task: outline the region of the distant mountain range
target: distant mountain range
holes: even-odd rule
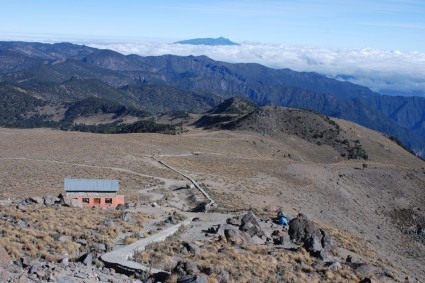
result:
[[[388,96],[380,95],[365,87],[325,77],[316,73],[296,72],[289,69],[273,69],[257,64],[233,64],[215,61],[205,56],[188,56],[184,57],[169,55],[144,57],[136,55],[126,56],[116,52],[67,43],[50,44],[17,42],[0,42],[0,99],[9,106],[1,113],[2,125],[12,125],[14,121],[36,118],[37,122],[31,126],[41,126],[40,121],[51,121],[53,115],[39,110],[48,108],[66,111],[70,104],[92,97],[118,104],[133,109],[156,113],[182,110],[191,112],[200,113],[207,111],[225,99],[235,96],[241,96],[260,106],[269,105],[286,106],[313,110],[329,116],[346,119],[394,137],[423,157],[425,156],[425,98]]]
[[[200,45],[208,45],[212,46],[223,45],[240,45],[228,39],[223,37],[218,37],[220,38],[198,38],[180,41],[174,42],[177,44],[181,44]]]

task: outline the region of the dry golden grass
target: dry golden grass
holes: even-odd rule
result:
[[[48,207],[41,205],[30,205],[23,211],[13,206],[0,206],[0,212],[2,217],[0,220],[0,245],[4,246],[10,255],[14,258],[18,258],[23,255],[27,255],[36,258],[43,258],[49,261],[57,260],[67,254],[72,257],[76,257],[82,252],[87,251],[95,243],[103,243],[107,245],[112,245],[115,239],[122,233],[130,232],[135,233],[139,231],[143,226],[145,218],[141,213],[133,213],[136,223],[128,223],[123,221],[121,216],[123,212],[112,210],[84,208],[84,209],[64,207],[60,206]],[[110,219],[115,224],[112,226],[105,226],[103,222]],[[76,242],[81,239],[87,240],[87,245],[83,246]],[[62,240],[58,240],[60,236],[64,236]]]
[[[135,255],[135,260],[146,265],[171,271],[178,260],[190,261],[196,264],[201,271],[209,269],[211,270],[210,280],[212,280],[223,270],[227,271],[230,276],[230,282],[247,282],[252,279],[258,280],[262,282],[322,282],[326,281],[337,282],[358,282],[359,278],[354,274],[352,270],[346,269],[340,270],[333,272],[325,268],[317,270],[311,266],[317,261],[312,257],[303,249],[297,252],[293,252],[284,250],[276,250],[272,247],[264,246],[256,246],[248,247],[243,249],[232,246],[224,242],[215,242],[209,243],[202,247],[199,255],[182,253],[182,244],[174,240],[161,243],[155,243],[150,246],[144,251],[140,252]],[[176,282],[177,278],[172,276],[167,282]]]
[[[375,251],[371,250],[364,239],[362,239],[344,231],[335,228],[321,223],[320,226],[323,228],[337,240],[338,246],[358,254],[373,260],[377,258]]]

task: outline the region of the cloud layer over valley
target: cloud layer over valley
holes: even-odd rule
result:
[[[425,53],[415,52],[387,51],[372,49],[335,49],[281,45],[272,45],[244,43],[238,46],[212,46],[157,43],[89,43],[84,44],[94,47],[111,49],[124,54],[137,54],[143,56],[154,56],[168,54],[187,56],[188,55],[205,55],[215,60],[236,63],[257,63],[274,68],[288,68],[298,71],[309,71],[321,73],[329,77],[337,78],[341,80],[347,80],[354,83],[367,86],[373,90],[385,94],[396,94],[425,96]]]

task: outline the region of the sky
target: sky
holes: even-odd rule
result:
[[[418,51],[425,52],[425,1],[421,0],[263,0],[214,0],[157,0],[153,1],[133,0],[75,0],[69,1],[47,0],[1,0],[0,21],[0,37],[27,37],[42,38],[46,40],[67,39],[131,40],[136,41],[146,38],[169,39],[184,39],[200,37],[214,37],[223,36],[239,42],[253,42],[315,46],[334,48],[375,48],[387,50]]]
[[[168,53],[180,55],[206,55],[218,60],[233,62],[255,62],[278,68],[286,67],[301,71],[316,71],[332,77],[342,74],[347,75],[351,81],[364,84],[378,91],[387,88],[397,91],[425,92],[425,0],[250,0],[172,0],[145,1],[141,0],[74,0],[70,1],[50,0],[0,0],[0,40],[13,40],[55,42],[66,41],[113,49],[126,54],[133,53],[144,55],[160,55]],[[203,48],[168,44],[175,41],[193,38],[222,36],[243,44],[233,48]]]

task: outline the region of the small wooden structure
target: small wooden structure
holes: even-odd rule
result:
[[[65,197],[79,200],[85,206],[116,207],[120,204],[124,204],[124,196],[116,194],[119,190],[119,184],[118,180],[94,179],[76,179],[66,178],[64,181]]]

